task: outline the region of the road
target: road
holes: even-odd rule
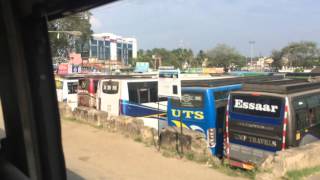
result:
[[[203,165],[188,161],[164,157],[152,147],[147,147],[143,144],[139,143],[115,133],[110,133],[104,130],[95,128],[88,125],[70,121],[62,121],[62,133],[65,157],[67,166],[69,170],[69,178],[74,179],[123,180],[164,180],[193,180],[197,179],[201,180],[224,179],[235,179],[235,177],[231,177],[209,168]]]

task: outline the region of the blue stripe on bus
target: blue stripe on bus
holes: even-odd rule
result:
[[[165,113],[165,111],[159,110],[155,108],[154,108],[139,104],[130,102],[128,101],[120,100],[121,112],[122,115],[125,115],[135,117],[142,117],[150,115],[154,115],[156,116],[158,114]],[[164,119],[165,120],[166,118],[160,116],[160,119]]]

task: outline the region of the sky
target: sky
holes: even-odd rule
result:
[[[309,41],[320,42],[320,0],[207,0],[123,0],[117,2],[96,8],[91,11],[93,15],[91,19],[92,28],[95,33],[109,32],[126,37],[133,37],[137,38],[139,49],[165,48],[167,49],[184,48],[190,48],[196,53],[200,50],[207,50],[213,48],[218,44],[226,44],[236,49],[244,55],[250,56],[250,46],[249,41],[254,41],[253,52],[255,56],[261,55],[268,56],[273,49],[280,49],[291,42],[302,41]]]

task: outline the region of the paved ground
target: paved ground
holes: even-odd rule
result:
[[[62,121],[63,140],[66,163],[69,170],[69,176],[73,179],[92,179],[125,180],[164,180],[193,180],[197,179],[201,180],[224,179],[235,179],[235,177],[231,177],[199,164],[193,162],[164,157],[153,148],[147,147],[141,143],[138,143],[114,133],[110,133],[100,129],[97,129],[87,125],[69,121]]]

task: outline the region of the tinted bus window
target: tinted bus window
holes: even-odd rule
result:
[[[68,94],[76,94],[77,92],[78,86],[78,82],[69,82],[67,83],[68,87]]]
[[[89,80],[79,80],[79,89],[84,90],[88,90],[89,82]]]
[[[117,94],[118,92],[119,83],[117,82],[103,82],[102,89],[103,93],[110,94]]]
[[[299,97],[294,99],[293,102],[294,114],[295,112],[296,128],[297,130],[301,130],[312,126],[320,123],[320,95],[310,95],[312,96]]]
[[[98,84],[99,80],[95,80],[93,81],[94,85],[94,93],[98,92],[97,91]]]
[[[279,118],[280,116],[281,109],[283,105],[283,100],[282,98],[267,96],[261,96],[241,95],[233,95],[231,101],[232,99],[232,111],[236,113],[238,113],[257,116],[261,116],[275,118]]]
[[[201,93],[182,93],[182,100],[180,101],[175,99],[171,99],[172,106],[175,107],[180,107],[197,108],[202,108],[203,106],[203,94]]]
[[[140,103],[157,102],[158,95],[157,90],[157,82],[129,82],[128,85],[129,97],[129,102]]]
[[[217,92],[214,92],[214,96],[216,101],[223,100],[227,100],[228,98],[228,94],[229,96],[230,91],[221,91]]]

